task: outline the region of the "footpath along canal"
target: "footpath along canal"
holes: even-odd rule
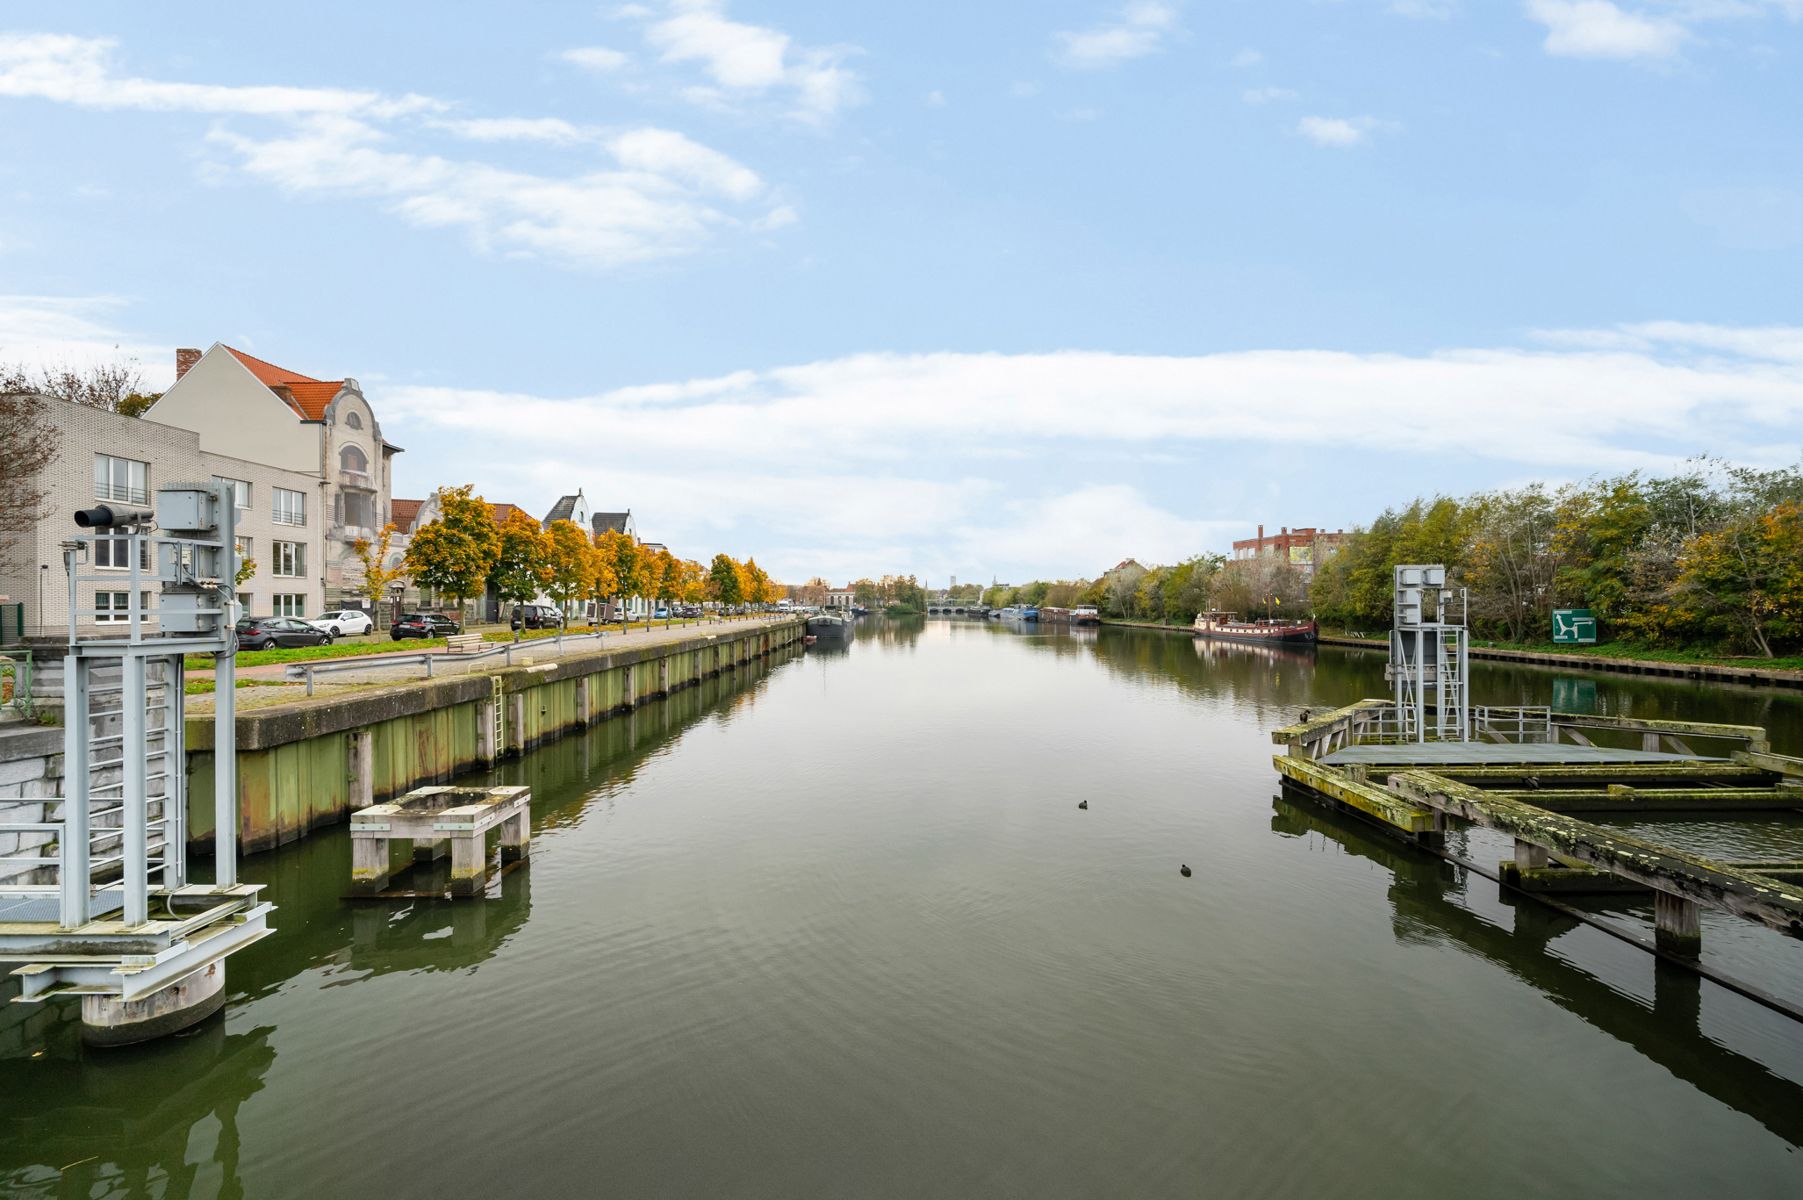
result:
[[[847,648],[778,653],[466,779],[532,787],[532,857],[475,901],[347,900],[351,843],[341,827],[245,861],[246,876],[269,885],[278,933],[233,957],[225,1016],[163,1044],[84,1051],[67,1010],[0,1004],[0,1195],[497,1196],[1507,1197],[1796,1196],[1803,1187],[1803,1026],[1576,922],[1500,896],[1496,884],[1278,791],[1269,731],[1313,710],[1385,693],[1381,653],[1232,646],[1139,629],[1045,631],[919,618],[867,623]],[[1803,696],[1789,692],[1473,663],[1473,701],[1767,726],[1777,753],[1803,754]],[[1786,812],[1730,822],[1656,822],[1662,839],[1744,858],[1803,858],[1803,817]],[[1776,991],[1803,997],[1803,945],[1727,921],[1708,929],[1709,952]],[[1585,902],[1630,924],[1644,919],[1632,896]],[[1473,834],[1470,857],[1501,853]]]

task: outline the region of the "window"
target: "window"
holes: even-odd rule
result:
[[[234,506],[237,511],[238,519],[242,521],[251,504],[251,495],[252,485],[247,481],[238,480],[227,477],[214,476],[211,481],[217,484],[223,484],[230,485],[233,491],[234,501]]]
[[[349,428],[355,430],[362,430],[363,424],[360,416],[356,411],[347,412],[346,419],[346,423]]]
[[[305,544],[297,542],[277,541],[273,543],[272,564],[272,574],[278,577],[298,578],[305,575]]]
[[[347,472],[366,474],[368,470],[368,460],[362,449],[355,445],[346,445],[341,451],[340,455],[341,469]]]
[[[94,470],[95,494],[98,499],[139,505],[148,504],[147,476],[148,468],[147,463],[96,453]]]
[[[95,597],[96,623],[124,623],[130,621],[130,591],[99,591]],[[141,591],[139,597],[140,616],[146,619],[151,617],[149,591]]]
[[[306,495],[302,492],[279,488],[274,488],[273,519],[276,524],[297,525],[306,525]]]
[[[130,566],[130,539],[124,535],[97,539],[93,544],[93,566],[100,569],[128,570]],[[149,542],[142,542],[140,546],[140,569],[146,571],[150,570],[149,555]]]
[[[254,539],[246,536],[241,536],[235,539],[236,552],[241,566],[244,561],[254,559]]]
[[[239,592],[236,597],[240,603],[243,617],[248,617],[255,613],[254,596],[248,592]]]
[[[273,597],[273,612],[275,616],[298,618],[304,614],[306,596],[302,594],[278,594]]]

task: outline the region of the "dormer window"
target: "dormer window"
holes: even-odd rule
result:
[[[351,429],[360,431],[363,427],[363,423],[360,416],[357,412],[353,411],[346,414],[345,423]]]

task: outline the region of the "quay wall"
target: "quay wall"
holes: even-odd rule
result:
[[[358,808],[396,796],[414,787],[439,782],[578,731],[613,714],[802,642],[804,623],[789,620],[643,647],[569,656],[552,661],[239,713],[236,720],[242,852],[255,853],[297,840],[317,828],[341,823]],[[214,736],[211,716],[189,718],[189,844],[208,848],[214,840]]]
[[[1631,659],[1557,652],[1541,652],[1472,646],[1468,653],[1472,659],[1512,662],[1598,672],[1646,675],[1803,690],[1803,671],[1778,668],[1742,667],[1697,663]],[[1388,651],[1388,642],[1384,640],[1322,635],[1317,644]],[[1103,621],[1104,625],[1190,634],[1190,627],[1109,618]]]

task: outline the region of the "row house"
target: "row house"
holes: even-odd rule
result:
[[[360,539],[374,539],[391,518],[392,459],[402,449],[386,440],[374,411],[355,378],[317,379],[217,343],[207,350],[177,350],[177,380],[148,411],[145,419],[195,433],[202,453],[265,465],[308,477],[304,489],[287,489],[272,510],[277,521],[307,547],[299,560],[271,545],[270,564],[284,570],[296,569],[308,581],[309,610],[369,606],[358,591],[364,570],[352,547]],[[246,481],[255,507],[255,482]],[[265,563],[253,548],[261,574]]]

